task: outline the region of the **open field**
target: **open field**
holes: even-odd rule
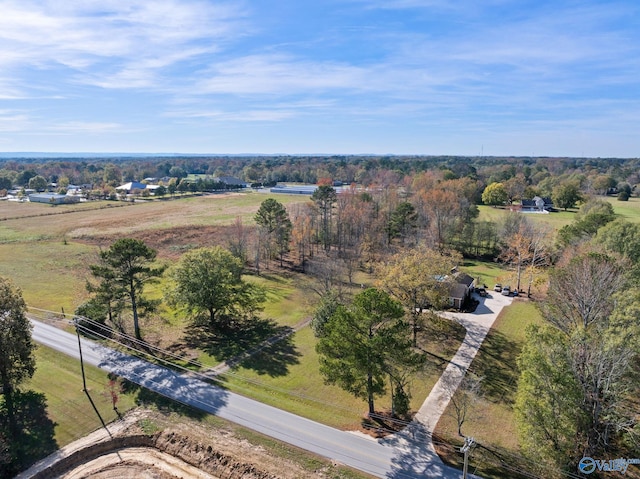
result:
[[[27,303],[34,308],[70,313],[86,298],[85,283],[89,276],[88,265],[96,263],[99,249],[108,247],[115,239],[127,236],[139,238],[157,250],[159,262],[172,263],[183,252],[195,247],[225,243],[230,226],[238,216],[250,225],[261,202],[272,195],[253,193],[244,194],[232,193],[175,200],[128,204],[97,202],[100,207],[88,208],[85,204],[52,206],[23,203],[0,203],[0,217],[11,218],[0,222],[0,274],[11,277],[22,290]],[[240,363],[237,369],[226,375],[226,385],[233,390],[340,428],[359,428],[367,404],[338,388],[324,385],[318,371],[314,337],[307,326],[277,345]],[[252,337],[237,338],[237,342],[203,341],[201,336],[190,342],[184,338],[185,320],[165,309],[159,318],[142,321],[144,337],[151,342],[212,366],[258,344],[276,331],[293,327],[310,316],[318,296],[303,287],[304,278],[295,273],[282,274],[267,270],[260,276],[246,276],[247,280],[261,284],[267,291],[263,330]],[[438,356],[431,357],[427,372],[411,385],[414,409],[420,405],[464,337],[464,331],[453,326],[438,325],[432,340],[423,345]],[[278,195],[278,201],[289,203],[309,201],[307,197]],[[384,397],[376,403],[381,411],[390,407],[390,397]],[[162,297],[161,283],[150,290],[152,297]],[[359,277],[358,282],[367,283],[372,278]]]
[[[219,230],[232,224],[238,216],[249,225],[261,202],[272,195],[256,193],[239,194],[230,193],[180,199],[139,203],[100,202],[53,206],[34,203],[0,202],[0,218],[9,218],[0,222],[0,275],[9,277],[22,289],[25,299],[30,306],[57,311],[73,311],[84,299],[89,264],[95,264],[99,247],[106,248],[116,239],[127,236],[140,238],[158,250],[160,261],[174,259],[182,252],[201,242],[208,236],[205,245],[220,244],[224,242]],[[280,194],[277,199],[285,204],[304,201],[309,199]]]
[[[640,222],[640,198],[636,197],[632,197],[627,201],[620,201],[613,197],[602,197],[611,203],[616,214],[627,221],[636,223]]]
[[[599,198],[608,201],[612,204],[614,211],[619,217],[631,222],[640,222],[640,198],[636,197],[632,197],[627,201],[619,201],[616,197],[606,196],[597,197]],[[567,224],[572,223],[578,208],[565,211],[561,210],[547,214],[539,214],[530,213],[526,216],[536,222],[542,222],[551,225],[554,229],[558,229]],[[500,223],[509,212],[508,208],[498,208],[482,205],[478,206],[480,220],[489,221]]]

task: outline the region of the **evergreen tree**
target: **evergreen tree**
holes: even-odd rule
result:
[[[156,257],[156,251],[146,245],[143,241],[129,238],[125,238],[115,241],[108,250],[100,252],[100,264],[90,265],[91,274],[101,282],[96,286],[88,284],[87,289],[95,295],[96,300],[102,303],[110,315],[114,311],[120,312],[126,301],[132,313],[135,337],[141,339],[139,321],[140,317],[154,310],[159,301],[150,300],[144,296],[144,285],[157,281],[164,271],[164,267],[155,268],[151,267]]]
[[[356,295],[351,306],[339,306],[324,326],[324,332],[316,347],[319,354],[320,370],[327,383],[337,385],[357,397],[368,401],[369,415],[375,412],[374,399],[386,391],[385,379],[392,371],[389,364],[389,358],[413,357],[410,340],[403,319],[404,313],[401,304],[394,300],[386,293],[376,289],[370,288]]]

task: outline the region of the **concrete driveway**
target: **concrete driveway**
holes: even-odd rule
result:
[[[453,394],[462,380],[486,336],[502,309],[513,302],[513,297],[507,297],[495,292],[490,292],[487,297],[474,296],[480,303],[473,313],[465,313],[445,312],[440,314],[459,323],[466,328],[466,335],[460,347],[424,402],[417,413],[412,424],[401,433],[400,438],[394,438],[396,442],[405,442],[404,448],[414,448],[420,443],[420,456],[413,456],[422,458],[421,464],[416,464],[414,470],[417,474],[421,472],[427,477],[434,477],[427,473],[441,468],[443,464],[436,452],[432,442],[432,434],[438,421],[444,412]]]

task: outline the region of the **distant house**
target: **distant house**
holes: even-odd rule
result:
[[[142,183],[134,181],[133,181],[122,185],[115,188],[117,191],[125,192],[127,194],[131,193],[131,191],[138,190],[142,190],[146,189],[149,185]]]
[[[57,194],[53,193],[35,193],[28,196],[30,202],[39,203],[43,203],[55,205],[64,204],[78,203],[81,198],[74,196]]]
[[[551,198],[547,197],[542,197],[536,196],[531,199],[523,199],[521,202],[521,212],[548,212],[553,210],[554,206]]]

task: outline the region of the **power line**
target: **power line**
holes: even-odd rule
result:
[[[355,414],[359,413],[348,407],[338,404],[332,403],[310,396],[290,391],[267,384],[256,379],[246,377],[232,371],[228,370],[221,374],[216,373],[213,377],[206,372],[215,369],[198,361],[185,357],[154,345],[112,328],[104,324],[86,317],[72,316],[80,320],[76,323],[78,329],[94,336],[116,344],[145,357],[151,358],[174,369],[183,371],[206,381],[228,382],[226,376],[233,377],[244,382],[288,396],[297,398]],[[539,468],[539,464],[506,451],[500,454],[488,447],[477,443],[473,443],[480,448],[484,449],[499,458],[498,467],[531,479],[540,479],[540,477],[504,462],[499,456],[509,456],[517,463],[527,462]],[[369,415],[370,418],[383,420],[403,428],[409,425],[413,422],[374,413]],[[452,452],[459,452],[453,445],[437,439],[429,432],[433,444]],[[164,357],[169,357],[204,370],[204,372],[196,371],[171,361]],[[31,307],[28,309],[54,314],[46,319],[60,320],[60,313]],[[399,432],[385,425],[379,425],[376,429],[389,434],[395,434]],[[563,476],[573,479],[581,476],[564,471],[553,470]],[[191,406],[183,401],[163,395],[184,405]],[[146,378],[150,383],[160,386],[155,380]],[[199,399],[194,400],[203,405],[208,405]],[[240,385],[234,383],[234,387],[243,389]],[[73,325],[74,321],[65,320]],[[63,317],[70,316],[62,312]]]

